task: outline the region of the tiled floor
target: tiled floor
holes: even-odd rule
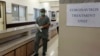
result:
[[[58,56],[58,35],[56,35],[53,39],[48,42],[48,48],[47,55],[45,56]],[[39,56],[42,56],[42,46],[39,51]]]

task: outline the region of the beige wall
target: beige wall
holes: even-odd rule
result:
[[[47,2],[50,1],[48,2],[53,1],[60,1],[58,0],[40,0],[40,2]]]
[[[39,0],[1,0],[6,2],[6,6],[7,16],[7,24],[13,23],[12,12],[12,4],[16,4],[24,6],[27,6],[27,21],[25,22],[29,21],[33,21],[31,20],[35,18],[33,17],[34,13],[34,10],[32,9],[36,8],[40,9],[40,4]]]
[[[50,4],[51,10],[56,11],[60,10],[59,9],[59,1],[53,1],[49,2]]]
[[[52,6],[59,6],[59,1],[51,1],[50,4]]]
[[[58,24],[59,22],[59,12],[57,12],[56,17]]]
[[[40,4],[39,0],[33,0],[35,1],[31,0],[3,0],[1,1],[6,1],[7,6],[5,7],[7,7],[7,11],[12,11],[12,9],[11,8],[13,7],[11,7],[12,3],[21,5],[26,6],[28,7],[28,11],[29,15],[31,12],[32,14],[33,8],[40,8]]]
[[[65,1],[67,0],[61,0],[60,3],[61,1],[60,6],[60,33],[59,38],[60,36],[59,41],[59,56],[100,56],[100,28],[96,28],[94,27],[95,28],[81,27],[72,27],[66,26],[66,21],[67,23],[66,18],[67,20],[66,15],[66,8],[67,2],[70,0]],[[79,2],[83,0],[81,0],[76,0],[76,2]],[[90,2],[93,0],[89,0]],[[73,1],[75,0],[71,0]]]
[[[51,9],[49,2],[42,2],[40,7],[43,8],[45,8],[47,12],[46,15],[49,16],[49,12]]]
[[[1,0],[6,2],[6,9],[7,15],[6,13],[7,17],[7,24],[16,23],[13,21],[12,12],[12,4],[16,4],[20,5],[27,6],[27,18],[26,22],[31,21],[35,21],[33,20],[34,18],[34,10],[32,9],[36,8],[41,9],[39,8],[44,8],[48,11],[52,11],[51,10],[55,11],[59,10],[59,2],[54,0],[53,1],[55,2],[44,2],[40,3],[40,0]],[[47,12],[48,17],[49,16],[49,12]],[[18,22],[17,21],[17,23],[18,23]]]
[[[39,0],[3,0],[1,1],[6,1],[7,7],[6,5],[7,17],[7,24],[14,23],[12,20],[13,20],[12,15],[12,4],[17,4],[25,6],[27,6],[27,21],[35,21],[33,20],[34,18],[34,10],[32,9],[37,8],[39,9],[44,8],[48,11],[50,11],[50,6],[49,2],[45,2],[41,3],[40,2]],[[47,15],[50,15],[48,13],[47,11]]]

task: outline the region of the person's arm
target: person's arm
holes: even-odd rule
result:
[[[49,28],[50,24],[50,21],[48,17],[47,16],[46,24],[41,27],[44,28]]]
[[[42,31],[39,25],[38,24],[38,17],[36,20],[36,26],[39,31],[42,32]]]
[[[49,24],[45,24],[47,25],[43,25],[43,28],[47,28],[51,25]]]

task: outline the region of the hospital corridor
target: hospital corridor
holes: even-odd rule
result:
[[[59,33],[58,35],[59,28],[58,30],[59,26],[59,0],[0,0],[0,56],[58,56],[58,43],[59,35],[58,37]]]
[[[100,0],[0,0],[0,56],[100,56]]]
[[[58,56],[58,41],[59,39],[57,34],[55,37],[54,35],[54,37],[49,43],[48,41],[48,45],[47,56]],[[42,48],[44,47],[41,47],[39,51],[39,53],[40,55],[38,56],[42,56]],[[33,55],[32,54],[32,56],[33,56]]]

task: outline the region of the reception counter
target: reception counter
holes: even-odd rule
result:
[[[8,29],[4,31],[1,31],[0,33],[0,56],[30,56],[34,51],[34,39],[37,31],[35,25],[28,25],[26,26],[19,27],[13,28]],[[50,26],[49,33],[49,40],[53,39],[51,38],[53,37],[57,34],[56,27],[54,24],[51,28]],[[42,46],[42,42],[41,40],[40,46]]]

